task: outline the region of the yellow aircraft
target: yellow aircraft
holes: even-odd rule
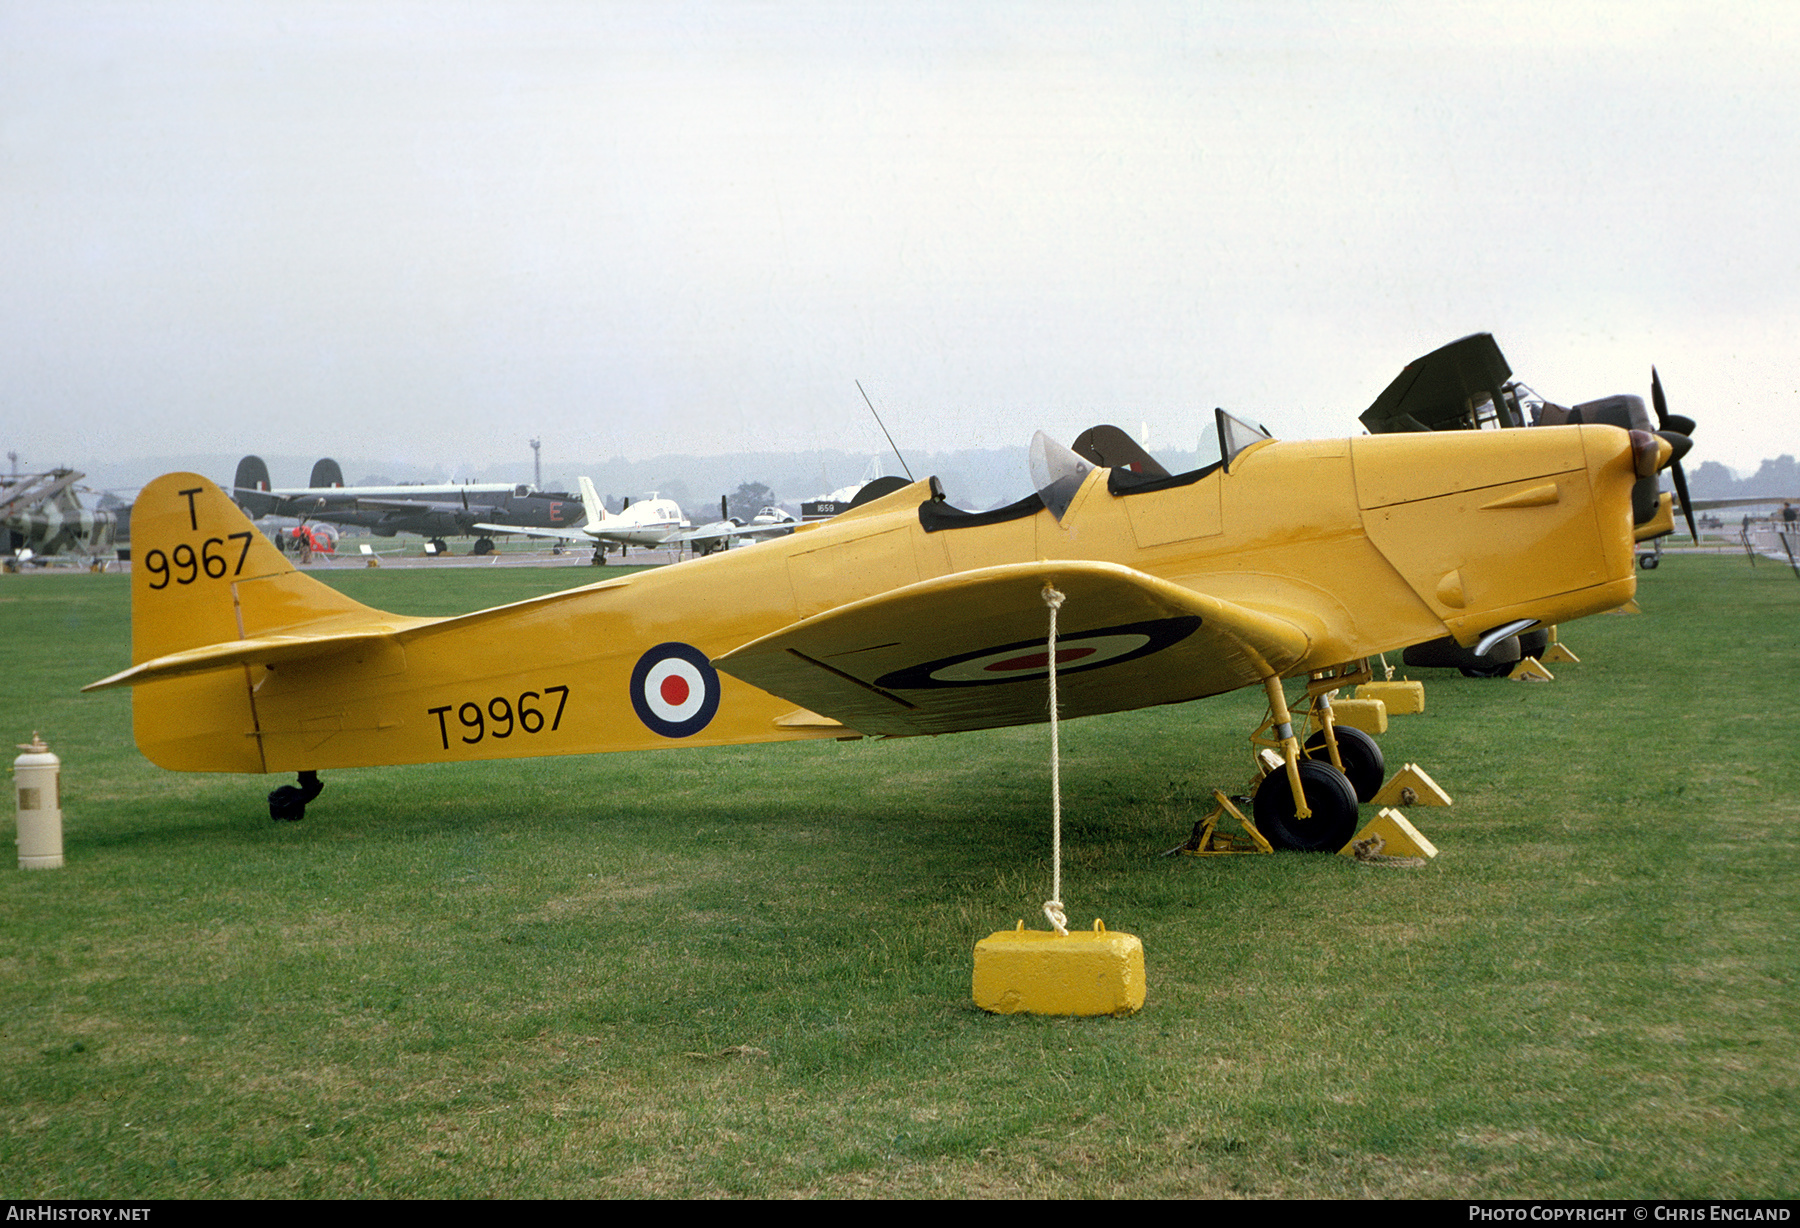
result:
[[[1190,473],[1158,476],[1093,465],[1040,434],[1031,447],[1035,494],[1007,508],[972,514],[952,507],[933,477],[759,547],[620,578],[454,618],[405,617],[368,608],[296,571],[214,484],[195,474],[168,474],[143,489],[134,516],[132,667],[86,689],[132,685],[135,742],[151,761],[170,770],[302,774],[269,797],[274,818],[300,818],[323,769],[856,736],[934,734],[1047,721],[1047,585],[1065,594],[1057,649],[1062,714],[1069,717],[1181,702],[1247,687],[1265,688],[1278,760],[1257,791],[1256,821],[1279,845],[1338,849],[1355,829],[1357,790],[1332,761],[1311,760],[1294,735],[1282,684],[1448,634],[1466,645],[1614,608],[1634,595],[1632,484],[1670,460],[1667,442],[1607,425],[1282,442],[1219,412],[1220,462]]]

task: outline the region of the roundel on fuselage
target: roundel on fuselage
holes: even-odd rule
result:
[[[630,681],[630,696],[634,710],[645,726],[661,736],[673,739],[687,738],[704,730],[716,714],[720,698],[720,680],[705,654],[685,643],[669,642],[650,648],[638,659]]]

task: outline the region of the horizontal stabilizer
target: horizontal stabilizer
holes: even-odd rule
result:
[[[253,665],[271,666],[286,662],[329,655],[337,650],[393,637],[394,627],[321,635],[289,635],[223,642],[165,655],[82,687],[84,693],[193,675],[236,666]]]
[[[592,585],[546,594],[514,603],[449,618],[429,618],[396,616],[373,610],[366,611],[378,622],[363,618],[347,625],[344,616],[323,615],[313,629],[215,643],[163,655],[83,687],[85,692],[140,684],[242,666],[267,666],[329,657],[346,650],[385,640],[401,646],[440,631],[460,630],[532,608],[539,608],[576,599],[601,590],[626,588],[631,582],[629,576]]]

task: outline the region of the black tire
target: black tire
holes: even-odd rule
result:
[[[1271,773],[1260,782],[1254,797],[1254,818],[1258,828],[1276,849],[1337,852],[1355,833],[1358,814],[1356,792],[1348,779],[1328,762],[1303,759],[1297,766],[1311,816],[1304,820],[1296,818],[1290,782],[1286,768]]]
[[[1641,570],[1654,570],[1659,566],[1660,560],[1659,556],[1653,553],[1639,554],[1638,563]]]
[[[495,544],[490,538],[482,537],[475,541],[471,551],[472,555],[483,556],[493,553],[495,549]]]
[[[1362,730],[1339,724],[1335,726],[1339,752],[1344,774],[1350,781],[1359,804],[1371,801],[1385,780],[1385,758],[1376,740]],[[1327,763],[1331,762],[1324,731],[1320,730],[1307,740],[1304,748],[1308,758]]]
[[[1514,667],[1514,663],[1508,663],[1473,667],[1461,667],[1459,672],[1466,678],[1491,679],[1508,677]]]
[[[447,544],[441,539],[435,538],[431,540],[435,550],[435,557],[442,557],[448,555],[448,549]]]

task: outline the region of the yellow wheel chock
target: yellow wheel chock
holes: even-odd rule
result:
[[[1371,800],[1371,804],[1386,806],[1409,806],[1413,805],[1452,806],[1452,798],[1415,763],[1407,763],[1382,788]]]
[[[1395,866],[1422,866],[1439,852],[1397,809],[1383,808],[1374,820],[1363,827],[1339,853],[1361,863]]]
[[[1557,627],[1551,626],[1549,634],[1551,640],[1539,660],[1546,663],[1579,663],[1579,658],[1560,641]]]
[[[1214,807],[1196,823],[1188,842],[1164,852],[1164,856],[1182,854],[1196,856],[1273,853],[1272,847],[1250,819],[1222,791],[1213,790]],[[1235,820],[1243,834],[1218,830],[1219,821],[1228,815]],[[1282,765],[1278,763],[1273,770],[1281,770]]]
[[[1554,676],[1535,657],[1523,657],[1513,668],[1508,675],[1511,680],[1526,681],[1554,681]]]

